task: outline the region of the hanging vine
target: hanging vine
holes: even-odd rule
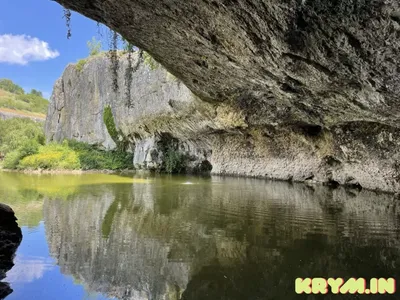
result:
[[[103,35],[101,29],[101,23],[100,22],[96,22],[97,30],[97,34],[101,37],[99,38],[103,38]]]
[[[117,93],[119,87],[118,86],[118,71],[119,67],[118,54],[118,42],[119,36],[118,38],[118,33],[114,31],[112,31],[112,36],[109,49],[110,48],[109,52],[108,52],[111,63],[112,80],[112,84],[114,93]]]
[[[125,39],[125,47],[128,54],[128,66],[125,72],[125,86],[126,90],[125,94],[127,106],[130,107],[134,107],[134,105],[131,101],[131,86],[132,82],[133,64],[132,57],[133,49],[133,45],[128,42]]]
[[[135,51],[135,46],[133,45],[123,38],[124,44],[124,50],[128,55],[127,59],[128,61],[128,65],[125,71],[125,89],[126,106],[130,108],[134,108],[134,103],[132,103],[131,98],[131,94],[132,76],[134,72],[136,72],[139,66],[141,57],[141,51],[139,50],[138,54],[138,58],[137,62],[135,66],[133,66],[133,57],[132,55]]]
[[[71,13],[70,9],[64,8],[63,9],[63,14],[65,15],[62,17],[66,19],[67,35],[67,39],[70,39],[71,35]]]

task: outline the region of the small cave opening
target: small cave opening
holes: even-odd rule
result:
[[[296,131],[297,131],[307,136],[311,137],[315,137],[319,136],[322,132],[323,131],[323,127],[319,125],[315,124],[311,124],[302,122],[299,122],[292,124],[292,128]]]
[[[301,129],[306,135],[311,136],[318,136],[322,131],[322,126],[316,125],[307,124],[300,127]]]
[[[200,164],[199,169],[200,167],[200,172],[203,173],[210,173],[212,169],[213,168],[211,163],[207,160],[205,160]]]
[[[326,184],[326,186],[327,186],[332,189],[335,189],[339,187],[340,185],[341,184],[337,181],[332,179],[329,179]]]

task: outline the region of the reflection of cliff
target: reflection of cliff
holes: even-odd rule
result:
[[[178,180],[161,179],[151,184],[108,185],[94,193],[75,195],[68,201],[57,200],[45,201],[44,210],[47,237],[52,255],[57,258],[63,272],[72,275],[89,289],[122,299],[239,299],[292,299],[294,295],[294,281],[296,277],[328,276],[391,277],[400,273],[395,269],[400,260],[398,236],[395,229],[397,225],[396,213],[397,209],[392,196],[380,196],[367,192],[349,192],[342,189],[330,190],[320,187],[311,188],[303,185],[291,185],[284,183],[269,183],[247,179],[193,179],[193,185],[184,185]],[[363,265],[361,261],[368,261],[369,265]]]
[[[187,268],[184,264],[177,262],[168,262],[168,255],[169,247],[156,239],[152,238],[141,238],[129,225],[129,216],[126,212],[131,208],[132,186],[120,185],[100,195],[90,195],[82,198],[78,197],[68,202],[54,200],[46,202],[44,208],[47,235],[51,252],[65,273],[71,274],[80,282],[84,282],[89,289],[120,298],[135,299],[159,299],[166,293],[172,294],[181,287],[185,287],[188,276]]]

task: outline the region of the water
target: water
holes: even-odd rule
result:
[[[371,192],[339,189],[330,190],[321,186],[308,187],[304,185],[251,179],[221,178],[171,177],[167,176],[145,177],[106,175],[28,175],[12,173],[0,173],[0,201],[12,206],[16,212],[24,237],[16,255],[14,268],[8,272],[5,281],[10,282],[13,292],[6,300],[23,299],[141,299],[257,300],[262,299],[398,299],[397,294],[384,296],[374,295],[296,295],[294,284],[296,277],[365,277],[400,278],[400,245],[398,204],[391,195],[378,195]]]

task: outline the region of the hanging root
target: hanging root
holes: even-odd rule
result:
[[[67,39],[70,39],[71,35],[71,11],[69,9],[65,8],[64,7],[63,12],[64,16],[62,17],[66,19],[67,33]]]
[[[112,84],[114,93],[117,93],[119,87],[118,86],[118,70],[119,66],[118,57],[118,51],[117,53],[118,47],[118,33],[114,31],[112,31],[112,38],[110,44],[111,42],[109,53],[109,57],[111,61],[112,79]]]

